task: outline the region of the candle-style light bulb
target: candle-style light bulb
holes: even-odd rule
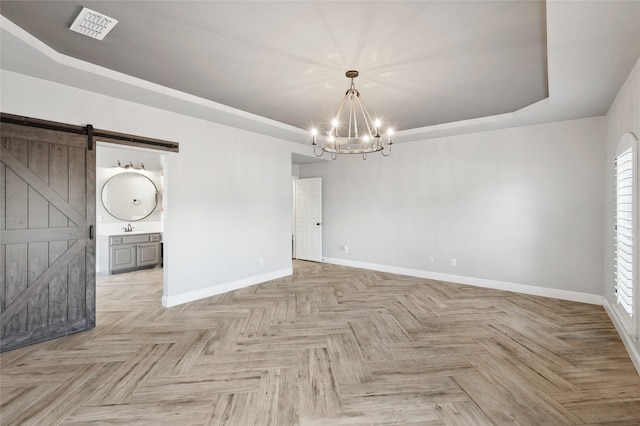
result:
[[[380,131],[381,121],[378,119],[377,118],[374,122],[375,133],[375,137],[378,138],[380,137]]]

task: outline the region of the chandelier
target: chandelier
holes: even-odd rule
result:
[[[393,131],[390,127],[384,137],[380,135],[381,123],[379,119],[373,120],[366,107],[359,92],[355,87],[354,80],[360,73],[355,70],[348,70],[345,75],[351,80],[350,85],[341,102],[336,116],[331,123],[331,127],[322,143],[321,150],[318,155],[317,148],[318,144],[317,140],[318,132],[315,128],[311,130],[314,153],[317,157],[321,157],[326,152],[331,154],[331,158],[335,160],[338,154],[361,154],[365,160],[368,153],[380,152],[384,156],[389,156],[393,142],[391,138]]]

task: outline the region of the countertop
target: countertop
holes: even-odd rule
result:
[[[151,234],[161,234],[162,232],[163,231],[143,230],[137,231],[135,230],[131,232],[120,231],[116,231],[105,233],[99,233],[99,235],[104,236],[124,236],[130,235]]]

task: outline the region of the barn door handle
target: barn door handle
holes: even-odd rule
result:
[[[320,226],[322,224],[319,222],[318,221],[317,226]]]
[[[93,240],[95,236],[94,233],[94,226],[92,225],[90,225],[89,230],[89,239]]]

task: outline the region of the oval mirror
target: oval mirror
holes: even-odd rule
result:
[[[139,173],[131,172],[125,172],[113,176],[104,184],[101,196],[104,207],[111,215],[118,219],[126,221],[138,221],[147,217],[153,213],[157,205],[157,189],[154,183],[146,176]]]

